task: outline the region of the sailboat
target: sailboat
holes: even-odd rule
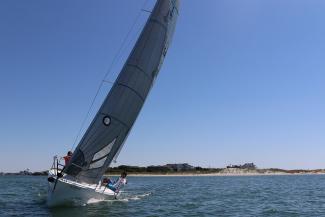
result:
[[[75,149],[71,158],[67,165],[60,164],[60,157],[55,156],[48,177],[48,195],[47,202],[48,206],[55,206],[77,201],[85,204],[91,199],[112,199],[117,197],[120,192],[115,192],[101,184],[102,178],[105,172],[111,163],[118,155],[152,87],[164,60],[174,32],[179,8],[179,0],[157,0],[153,9],[142,31],[117,78],[98,111],[79,143]]]

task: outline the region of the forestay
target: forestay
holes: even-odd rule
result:
[[[120,150],[127,136],[139,113],[160,69],[170,43],[175,27],[176,21],[178,16],[179,0],[158,0],[149,18],[125,64],[114,84],[89,127],[75,150],[69,165],[65,168],[64,172],[71,176],[76,178],[79,182],[93,183],[97,183],[114,158]]]

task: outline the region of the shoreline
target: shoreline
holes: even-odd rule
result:
[[[220,169],[212,169],[209,171],[195,171],[191,170],[187,171],[169,172],[156,171],[154,172],[131,171],[126,169],[125,171],[128,172],[128,176],[141,177],[139,176],[146,177],[161,177],[166,176],[175,177],[180,176],[184,177],[189,176],[193,177],[196,176],[268,176],[291,175],[325,175],[325,169],[307,170],[286,170],[273,168],[267,169],[256,169],[226,168]],[[119,176],[122,171],[110,171],[112,172],[107,171],[104,175],[113,176]]]
[[[192,173],[172,174],[148,174],[134,173],[130,173],[129,172],[128,177],[213,177],[217,176],[224,177],[228,177],[237,176],[235,177],[241,176],[239,177],[248,176],[285,176],[304,175],[325,175],[325,173],[212,173],[200,174]],[[121,174],[105,174],[105,176],[118,176]]]

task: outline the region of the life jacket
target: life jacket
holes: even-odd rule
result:
[[[71,156],[66,155],[68,156],[63,157],[65,161],[65,165],[67,165],[69,162],[71,158]]]
[[[118,180],[113,183],[111,182],[107,184],[107,187],[116,193],[120,192],[119,191],[127,182],[125,178],[121,178],[121,176]]]

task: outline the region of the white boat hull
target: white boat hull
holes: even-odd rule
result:
[[[53,171],[49,171],[49,176],[54,178],[54,182],[48,182],[48,192],[47,205],[50,207],[68,205],[81,205],[86,204],[92,199],[100,200],[115,199],[117,194],[111,190],[102,186],[98,187],[97,185],[92,185],[81,183],[76,182],[69,179],[65,177],[59,178],[57,181],[55,176],[52,175]]]

